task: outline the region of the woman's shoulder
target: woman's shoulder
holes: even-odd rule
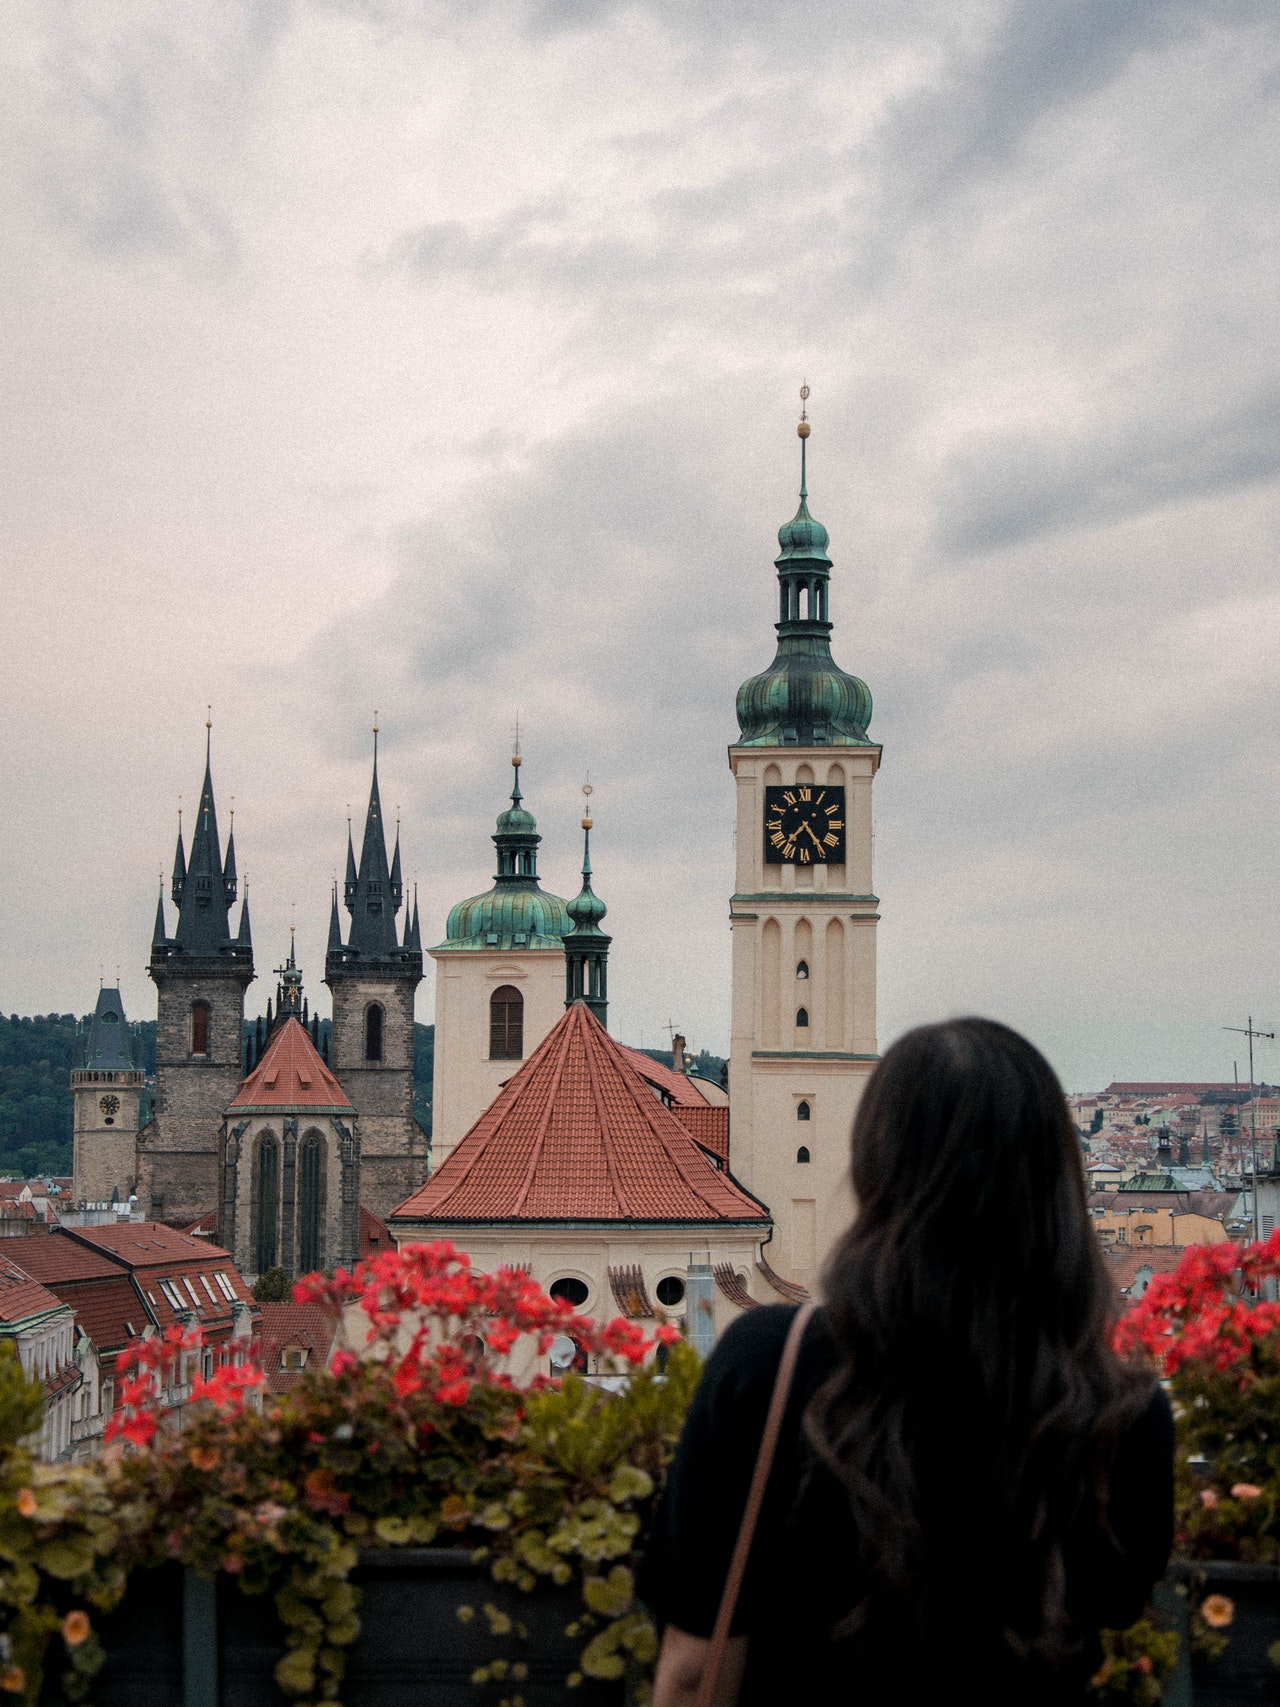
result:
[[[744,1312],[723,1331],[707,1364],[703,1380],[716,1387],[730,1386],[740,1392],[772,1384],[799,1305],[764,1305]],[[802,1367],[816,1361],[828,1363],[834,1351],[821,1307],[815,1311],[806,1328],[801,1353]]]

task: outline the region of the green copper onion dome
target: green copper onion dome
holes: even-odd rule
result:
[[[827,554],[828,530],[810,515],[807,504],[806,455],[809,424],[803,415],[798,430],[802,448],[800,503],[795,517],[779,529],[779,611],[777,652],[769,669],[747,680],[738,691],[736,708],[740,731],[739,746],[870,745],[868,729],[872,710],[871,692],[863,681],[839,669],[831,656],[828,599],[831,560]]]
[[[491,950],[560,949],[572,922],[565,901],[540,889],[536,865],[539,837],[535,817],[523,806],[519,782],[520,754],[513,755],[514,779],[510,807],[499,814],[493,839],[498,855],[498,868],[492,890],[455,904],[448,915],[446,940],[437,947],[441,950]]]

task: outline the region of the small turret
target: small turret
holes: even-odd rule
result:
[[[399,824],[397,819],[394,853],[390,873],[390,889],[393,912],[399,912],[403,899],[403,885],[402,881]]]
[[[594,821],[588,811],[581,820],[584,837],[583,879],[580,893],[566,904],[572,927],[563,938],[566,961],[566,1008],[578,1001],[585,1003],[602,1026],[607,1027],[607,961],[611,938],[599,928],[607,912],[606,904],[593,892],[589,840]],[[588,799],[592,791],[590,784],[584,784],[583,793]]]
[[[180,907],[186,882],[187,870],[183,841],[181,808],[179,810],[179,821],[171,884],[171,896],[175,905]]]
[[[163,886],[161,882],[160,891],[158,895],[156,914],[151,947],[153,951],[163,951],[167,944],[167,932],[164,912],[163,897]]]

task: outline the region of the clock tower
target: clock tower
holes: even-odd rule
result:
[[[872,883],[872,786],[882,752],[868,734],[872,700],[866,684],[837,667],[830,650],[828,533],[808,512],[806,483],[807,419],[802,409],[800,502],[796,516],[779,530],[777,651],[769,669],[745,682],[737,694],[738,741],[728,749],[737,795],[735,892],[732,898],[731,1164],[736,1177],[774,1213],[775,1236],[763,1255],[782,1280],[814,1290],[826,1254],[854,1213],[848,1178],[850,1129],[861,1091],[876,1061],[876,899]]]

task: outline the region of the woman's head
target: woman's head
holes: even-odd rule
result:
[[[966,1018],[915,1029],[893,1045],[872,1075],[857,1113],[852,1139],[852,1179],[859,1210],[856,1225],[835,1258],[830,1279],[837,1288],[841,1250],[876,1248],[880,1265],[897,1268],[902,1301],[918,1318],[973,1309],[980,1293],[1006,1293],[1009,1303],[1029,1306],[1070,1336],[1088,1322],[1100,1332],[1109,1310],[1110,1290],[1088,1216],[1080,1148],[1059,1081],[1043,1056],[1016,1032],[991,1020]]]

